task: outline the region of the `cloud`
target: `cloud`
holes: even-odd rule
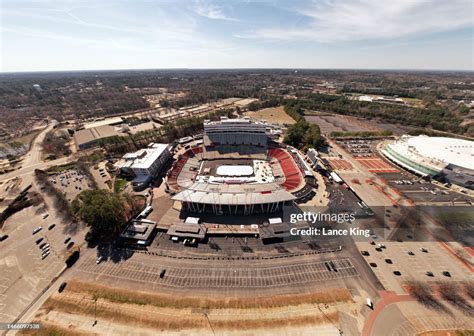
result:
[[[287,9],[299,15],[310,22],[302,26],[274,27],[265,27],[259,28],[254,31],[236,35],[243,38],[255,38],[275,40],[305,40],[323,42],[329,42],[380,39],[391,39],[408,36],[448,31],[466,27],[473,26],[473,3],[468,0],[431,0],[418,1],[410,0],[387,1],[373,0],[325,0],[311,2],[306,6]]]
[[[196,13],[201,16],[209,19],[216,20],[235,21],[239,21],[235,18],[230,17],[223,13],[222,8],[212,4],[206,3],[200,1],[196,3],[195,11]]]

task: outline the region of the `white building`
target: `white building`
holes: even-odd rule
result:
[[[163,144],[153,143],[148,146],[148,148],[142,149],[134,153],[126,154],[126,159],[133,159],[133,164],[129,167],[137,177],[142,176],[155,176],[161,169],[171,156],[169,144]]]

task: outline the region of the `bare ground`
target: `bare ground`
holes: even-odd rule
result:
[[[72,281],[62,294],[57,293],[48,299],[36,315],[35,319],[49,328],[70,329],[75,332],[89,332],[110,333],[112,329],[121,328],[125,331],[129,329],[141,334],[152,334],[153,330],[172,334],[185,330],[187,335],[209,334],[211,328],[227,335],[243,332],[251,334],[261,334],[259,330],[266,334],[271,330],[278,331],[306,328],[313,330],[321,327],[325,332],[320,335],[332,335],[339,327],[339,311],[343,310],[353,314],[356,310],[350,294],[346,289],[335,290],[330,293],[316,293],[296,295],[253,298],[216,298],[180,297],[118,289],[104,286]],[[92,321],[97,318],[99,322],[95,329],[89,330]]]
[[[267,108],[253,112],[247,112],[244,114],[252,119],[259,120],[265,120],[269,123],[278,124],[294,124],[296,121],[287,114],[284,110],[283,106],[278,106],[280,107]]]

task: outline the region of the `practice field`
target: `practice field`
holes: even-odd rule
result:
[[[257,120],[264,120],[270,123],[275,124],[294,124],[296,121],[287,114],[282,106],[278,106],[280,107],[268,108],[264,109],[253,112],[247,112],[244,114],[252,119]]]

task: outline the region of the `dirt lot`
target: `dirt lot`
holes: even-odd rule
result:
[[[129,291],[120,289],[74,281],[69,281],[64,293],[55,293],[38,312],[35,319],[50,329],[68,329],[77,333],[95,332],[101,334],[107,334],[113,331],[116,334],[127,334],[127,331],[140,332],[147,335],[160,330],[160,334],[175,334],[186,332],[187,335],[207,335],[211,332],[221,334],[254,334],[260,331],[287,334],[292,329],[311,328],[312,333],[323,335],[339,335],[339,311],[358,315],[357,306],[346,289],[341,289],[337,294],[333,290],[330,297],[325,293],[317,293],[243,300],[224,298],[215,298],[209,299],[194,297],[179,298],[151,293]],[[97,318],[97,324],[93,325],[93,320]],[[316,332],[321,328],[321,333]]]
[[[340,115],[336,115],[322,114],[320,115],[309,115],[305,117],[308,122],[317,124],[320,126],[322,134],[329,134],[332,132],[348,132],[377,131],[383,130],[374,122],[357,118],[352,116]]]
[[[294,124],[296,121],[287,114],[284,110],[282,106],[272,108],[268,108],[253,112],[247,112],[244,114],[252,119],[259,120],[265,120],[270,123],[277,124]]]

